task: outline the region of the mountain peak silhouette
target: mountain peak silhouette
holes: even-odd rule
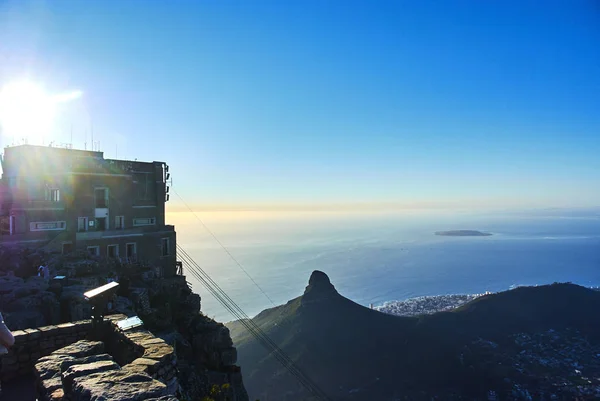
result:
[[[329,300],[333,297],[339,296],[338,292],[331,283],[329,278],[326,273],[316,270],[311,273],[308,285],[305,290],[302,299],[302,304]]]

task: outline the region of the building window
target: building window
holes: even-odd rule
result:
[[[133,226],[140,226],[155,225],[156,223],[156,219],[154,218],[134,218],[133,221]]]
[[[170,245],[169,238],[162,238],[161,241],[161,255],[164,256],[169,256],[170,254]]]
[[[106,188],[99,188],[95,189],[95,207],[98,208],[107,208],[108,206],[108,189]]]
[[[118,258],[119,254],[119,245],[117,244],[113,244],[115,245],[108,245],[107,250],[107,256],[114,259]]]
[[[87,250],[90,256],[98,256],[100,255],[100,251],[99,246],[89,246],[88,245]]]
[[[115,219],[115,229],[124,229],[124,216],[116,216]]]
[[[53,188],[49,188],[51,189],[47,189],[46,194],[46,200],[48,201],[55,202],[59,202],[60,200],[60,193],[59,189]]]
[[[66,222],[64,221],[55,221],[53,222],[30,222],[30,231],[46,231],[61,230],[65,230],[66,228]]]
[[[137,250],[136,243],[127,243],[126,246],[126,257],[128,261],[133,262],[137,260]]]
[[[78,232],[80,232],[87,231],[88,223],[88,218],[86,217],[78,217]]]

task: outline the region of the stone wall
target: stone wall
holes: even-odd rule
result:
[[[151,332],[143,328],[137,328],[124,332],[117,329],[116,322],[127,317],[119,314],[107,316],[108,330],[93,335],[91,320],[86,320],[50,326],[14,331],[15,345],[10,349],[8,354],[1,356],[0,379],[4,381],[23,374],[31,373],[38,358],[48,355],[54,351],[83,339],[93,338],[103,340],[106,344],[107,350],[121,366],[130,364],[147,366],[145,371],[150,372],[152,377],[162,381],[166,384],[175,376],[176,360],[174,349],[163,340],[154,336]]]
[[[105,337],[105,343],[109,354],[113,355],[118,364],[134,371],[146,373],[150,376],[166,385],[170,393],[174,393],[178,386],[177,375],[177,360],[174,349],[163,340],[154,336],[151,332],[142,328],[137,328],[125,331],[120,331],[116,325],[117,320],[125,319],[126,315],[112,315],[106,318],[110,321],[110,326],[111,334]]]
[[[166,394],[174,395],[179,385],[177,377],[177,360],[174,348],[142,327],[121,331],[116,323],[127,316],[118,314],[107,316],[104,326],[93,329],[91,320],[86,320],[13,332],[15,344],[8,353],[0,358],[0,380],[5,382],[19,376],[30,374],[36,369],[42,399],[51,399],[50,395],[61,387],[59,378],[61,370],[56,362],[68,351],[72,353],[69,347],[81,340],[94,340],[101,345],[101,352],[92,347],[87,354],[74,357],[88,356],[106,352],[107,359],[114,360],[115,369],[121,367],[132,374],[145,375],[163,384]],[[40,376],[40,366],[44,367],[48,361],[55,365],[51,381],[44,381],[44,377]],[[76,351],[82,347],[74,347]]]
[[[16,331],[13,333],[15,340],[15,345],[10,349],[8,354],[4,355],[0,358],[0,381],[6,381],[18,376],[31,373],[37,360],[41,357],[46,356],[56,350],[68,345],[89,337],[92,326],[90,319],[76,322]]]

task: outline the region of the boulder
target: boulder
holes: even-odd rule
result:
[[[13,330],[42,326],[49,324],[57,323],[60,318],[60,307],[54,293],[47,291],[48,285],[42,278],[36,277],[31,277],[26,280],[12,276],[2,276],[0,279],[0,303],[2,307],[6,324]]]
[[[72,401],[90,401],[94,400],[113,401],[140,401],[167,396],[167,387],[162,383],[145,374],[133,372],[123,369],[122,370],[108,371],[75,378],[73,382],[71,397]]]
[[[40,383],[40,387],[41,387],[40,391],[42,395],[46,395],[48,396],[54,393],[58,390],[62,390],[62,385],[61,378],[58,376],[52,378],[44,380]]]

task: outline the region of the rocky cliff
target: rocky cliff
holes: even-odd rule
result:
[[[202,314],[200,297],[192,292],[184,276],[161,277],[159,271],[148,266],[132,266],[119,270],[109,260],[91,259],[81,255],[60,256],[44,255],[26,258],[13,256],[9,258],[4,250],[4,260],[11,260],[10,270],[0,274],[0,306],[8,326],[13,330],[52,327],[66,321],[79,321],[90,317],[91,307],[82,297],[85,291],[106,283],[107,278],[117,277],[121,284],[119,293],[114,297],[111,313],[123,313],[124,317],[138,315],[144,322],[144,326],[172,347],[177,358],[178,393],[181,399],[190,400],[202,399],[220,388],[213,398],[240,401],[246,401],[248,397],[243,384],[240,368],[236,365],[237,353],[227,328]],[[46,282],[41,278],[33,276],[25,277],[30,270],[34,270],[32,264],[43,258],[49,262],[53,275],[60,274],[67,278],[61,282]],[[35,358],[35,351],[26,357]],[[8,364],[3,364],[5,371]],[[27,374],[27,368],[22,373]]]

